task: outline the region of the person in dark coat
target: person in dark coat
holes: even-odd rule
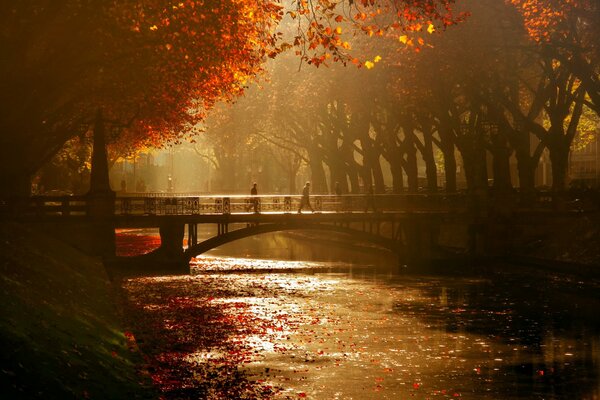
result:
[[[254,212],[254,213],[258,213],[259,212],[258,207],[259,203],[259,199],[256,197],[258,194],[257,187],[257,183],[253,183],[253,185],[250,193],[253,198],[251,200],[253,206]]]
[[[315,212],[310,203],[310,182],[306,182],[302,192],[302,196],[299,209],[298,208],[298,213],[301,213],[302,209],[306,206],[310,208],[311,212]]]

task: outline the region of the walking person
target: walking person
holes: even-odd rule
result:
[[[259,209],[258,208],[259,204],[259,200],[257,197],[258,193],[257,188],[257,183],[255,182],[252,187],[250,193],[252,198],[251,200],[252,206],[253,204],[254,213],[259,213]]]
[[[298,213],[301,213],[301,211],[306,205],[309,209],[310,207],[311,212],[315,212],[310,203],[310,182],[306,182],[302,192],[302,196],[299,209],[298,208]]]

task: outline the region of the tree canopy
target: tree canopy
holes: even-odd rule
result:
[[[4,2],[0,7],[0,47],[4,60],[0,68],[0,118],[2,173],[6,192],[22,190],[28,178],[69,139],[85,133],[98,109],[102,109],[106,119],[111,121],[112,142],[121,138],[122,145],[155,144],[174,139],[191,131],[215,102],[229,99],[241,93],[249,80],[261,71],[265,59],[293,46],[297,47],[305,60],[315,64],[324,61],[330,53],[341,62],[350,59],[348,43],[340,39],[341,23],[356,25],[370,34],[394,30],[419,30],[417,24],[446,26],[453,23],[452,0],[386,1],[297,0],[288,10],[278,1],[256,0],[222,0],[217,2],[198,0],[169,1],[165,0],[125,1],[74,0],[40,0],[33,2]],[[298,30],[293,37],[285,39],[278,27],[286,13],[298,21]]]
[[[552,167],[552,184],[557,191],[565,189],[569,152],[572,145],[583,147],[591,140],[599,119],[594,115],[593,84],[598,76],[593,54],[597,39],[590,36],[589,15],[595,8],[587,8],[585,18],[576,17],[583,9],[569,7],[569,13],[552,15],[556,29],[552,34],[540,37],[529,28],[529,18],[545,16],[531,13],[516,3],[491,0],[465,0],[461,5],[471,13],[467,21],[441,35],[430,35],[427,31],[406,33],[397,38],[373,44],[369,38],[355,41],[354,54],[372,54],[362,70],[331,67],[294,74],[294,60],[281,57],[270,72],[272,79],[264,93],[253,92],[229,113],[228,121],[241,120],[245,123],[226,127],[227,132],[253,132],[291,160],[297,158],[309,168],[314,191],[329,192],[335,182],[340,182],[344,191],[357,192],[373,185],[378,193],[386,190],[381,173],[389,167],[393,191],[417,191],[420,185],[418,162],[424,164],[428,190],[436,190],[441,182],[448,191],[454,191],[465,182],[470,189],[484,189],[492,182],[495,189],[505,191],[517,184],[523,193],[534,190],[536,171],[543,153],[547,151]],[[208,129],[219,136],[228,134],[212,127]],[[576,26],[572,29],[564,28],[567,20]],[[445,183],[436,175],[443,169]],[[295,187],[292,175],[289,188]]]
[[[355,50],[355,43],[374,37],[392,38],[387,42],[392,52],[405,47],[417,52],[429,45],[428,36],[464,20],[470,10],[455,0],[295,0],[288,4],[273,0],[223,0],[216,2],[200,0],[124,0],[39,0],[32,2],[6,2],[0,5],[0,49],[4,57],[0,69],[0,164],[4,193],[26,192],[30,176],[71,138],[86,135],[99,109],[109,124],[109,141],[126,152],[145,145],[159,145],[192,134],[216,102],[230,100],[243,93],[248,84],[262,71],[265,60],[291,48],[305,63],[317,66],[337,62],[372,68],[382,57]],[[599,8],[592,0],[506,0],[518,10],[531,37],[554,52],[553,58],[570,67],[585,89],[585,103],[597,112],[598,96],[596,28],[592,22]]]

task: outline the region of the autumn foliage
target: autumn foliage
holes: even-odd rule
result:
[[[177,3],[154,1],[103,2],[64,0],[31,4],[15,3],[1,5],[3,63],[0,67],[2,86],[0,120],[2,139],[3,182],[10,186],[18,186],[51,157],[69,138],[87,133],[97,109],[103,109],[105,117],[110,124],[110,137],[114,141],[121,137],[128,146],[154,144],[177,137],[183,132],[191,130],[215,101],[230,98],[241,92],[248,78],[258,73],[267,50],[275,41],[272,31],[280,16],[280,6],[266,2],[221,1],[209,6],[201,2],[188,1]],[[21,190],[15,187],[8,191]]]
[[[584,16],[591,6],[592,1],[586,0],[509,0],[520,12],[523,15],[526,29],[531,38],[539,42],[550,41],[554,35],[559,35],[563,34],[570,29],[568,21],[572,15],[577,14]]]
[[[0,131],[2,135],[2,175],[8,192],[23,192],[32,174],[61,148],[68,139],[87,133],[97,109],[103,109],[112,141],[127,149],[173,141],[193,131],[209,109],[218,101],[228,100],[240,94],[249,81],[261,72],[264,61],[291,47],[297,48],[304,60],[318,65],[332,56],[334,60],[359,62],[350,54],[350,39],[342,39],[342,29],[357,29],[371,35],[382,35],[387,32],[418,30],[420,26],[447,26],[455,22],[452,13],[453,0],[382,1],[299,0],[287,11],[279,1],[247,0],[226,0],[215,2],[197,0],[167,1],[163,0],[133,1],[54,0],[31,2],[6,2],[0,7],[1,37],[3,62],[0,68],[1,92]],[[286,37],[290,25],[280,25],[287,13],[298,21],[296,33]]]
[[[352,50],[352,37],[362,33],[370,37],[391,37],[405,43],[411,39],[407,35],[426,31],[431,33],[462,21],[467,13],[454,13],[454,0],[434,0],[406,1],[388,0],[382,1],[366,0],[350,1],[328,0],[316,2],[308,0],[297,0],[296,9],[287,13],[296,21],[296,34],[293,41],[297,54],[310,64],[319,65],[329,60],[334,61],[349,62],[361,66],[364,60]],[[373,62],[368,60],[364,64],[369,68]]]
[[[141,147],[174,143],[197,132],[199,124],[216,103],[235,99],[263,70],[265,61],[287,50],[294,52],[304,63],[318,66],[338,62],[372,69],[383,58],[378,54],[367,54],[356,49],[379,37],[386,39],[391,54],[405,48],[415,53],[431,46],[430,38],[468,17],[470,3],[451,0],[295,0],[291,4],[264,0],[226,0],[215,2],[196,0],[169,1],[159,0],[135,1],[47,0],[32,2],[6,2],[0,6],[0,39],[3,62],[0,66],[0,116],[2,179],[6,193],[27,192],[29,178],[72,137],[83,137],[90,131],[94,115],[101,109],[108,125],[109,139],[116,154],[132,152]],[[598,96],[596,29],[592,22],[599,9],[593,0],[505,0],[519,11],[530,38],[555,50],[557,60],[570,64],[587,90],[590,107],[597,111]],[[590,45],[580,48],[572,46],[578,39]]]

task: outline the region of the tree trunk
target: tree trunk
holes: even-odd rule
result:
[[[474,138],[466,138],[464,143],[459,149],[463,159],[463,163],[467,184],[469,190],[483,190],[487,189],[487,161],[486,159],[487,153],[481,142],[479,137]]]
[[[417,165],[416,150],[414,140],[414,132],[412,127],[404,130],[405,136],[404,144],[406,156],[406,163],[405,170],[407,174],[408,188],[409,192],[418,192],[418,170]]]
[[[385,191],[385,186],[381,164],[379,159],[379,155],[378,154],[372,165],[373,177],[375,188],[375,192],[378,193],[384,193]]]
[[[390,164],[390,168],[392,176],[392,187],[393,193],[402,193],[404,190],[404,182],[402,166],[399,159],[395,160],[391,160]]]
[[[350,187],[348,191],[350,193],[359,193],[360,191],[359,178],[358,172],[356,167],[355,166],[353,167],[347,167],[347,173],[348,179],[350,183]]]
[[[569,153],[569,146],[566,140],[562,137],[557,137],[551,142],[553,142],[549,147],[548,145],[552,172],[552,187],[553,191],[558,192],[564,191],[566,188],[566,183]]]
[[[525,154],[520,151],[516,153],[517,161],[517,165],[519,180],[519,188],[521,192],[533,192],[535,185],[535,175],[536,165],[533,161],[529,154]]]
[[[477,181],[476,164],[472,152],[472,150],[468,149],[462,149],[460,152],[463,162],[463,167],[466,180],[467,188],[469,190],[473,190],[477,188]]]
[[[94,126],[93,139],[93,145],[89,194],[113,192],[110,186],[108,160],[105,136],[105,127],[103,113],[101,109],[98,109],[96,115]]]
[[[445,191],[449,193],[457,191],[456,175],[457,173],[457,168],[455,154],[455,147],[450,128],[442,126],[439,129],[439,134],[441,142],[441,148],[444,159],[444,171],[446,183],[445,184]]]
[[[322,160],[318,157],[314,157],[314,155],[310,157],[310,163],[309,161],[311,171],[312,191],[313,193],[318,194],[328,193],[326,178]]]
[[[352,126],[356,133],[360,141],[363,154],[363,179],[366,191],[368,191],[371,186],[375,185],[375,191],[380,193],[385,191],[384,182],[379,157],[380,155],[375,146],[375,141],[370,137],[371,122],[370,124],[369,114],[357,113],[354,117]]]
[[[365,165],[363,165],[360,171],[361,171],[360,175],[361,175],[363,185],[362,190],[363,192],[367,192],[370,187],[372,186],[372,182],[371,169]]]
[[[340,184],[342,185],[342,190],[346,193],[360,193],[359,182],[359,176],[358,167],[354,158],[354,151],[353,146],[348,143],[348,138],[345,137],[340,148],[340,159],[343,166],[343,173]],[[348,188],[347,184],[346,175],[347,175],[350,186]]]
[[[452,145],[450,149],[443,150],[444,158],[444,167],[446,183],[445,184],[445,191],[449,193],[456,192],[457,188],[456,177],[457,166],[454,151],[454,146]]]
[[[333,193],[335,184],[338,181],[343,192],[347,192],[347,182],[345,178],[346,174],[343,163],[339,161],[339,160],[336,156],[332,157],[328,164],[329,169],[330,173],[330,192]]]
[[[424,142],[424,150],[422,155],[426,166],[426,171],[428,190],[431,192],[437,192],[437,169],[433,152],[432,131],[431,129],[427,129],[423,132]]]
[[[505,192],[512,188],[512,185],[510,177],[510,162],[509,164],[510,151],[507,146],[499,144],[495,146],[493,154],[493,166],[494,188],[497,192]]]
[[[341,179],[335,180],[332,177],[329,183],[329,194],[335,194],[336,192],[336,182],[339,186],[339,189],[342,194],[344,194],[348,193],[348,185],[346,176],[344,173],[344,175]]]
[[[290,167],[288,174],[289,192],[287,193],[293,194],[297,193],[296,192],[296,182],[297,170],[292,167]]]

